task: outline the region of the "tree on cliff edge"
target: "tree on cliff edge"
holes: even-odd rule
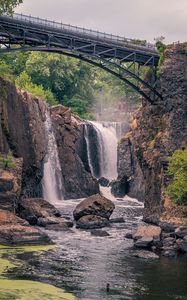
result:
[[[0,15],[5,14],[12,14],[15,7],[23,2],[22,0],[0,0]]]

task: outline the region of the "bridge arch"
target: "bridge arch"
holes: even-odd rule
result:
[[[31,17],[31,23],[28,16],[25,21],[27,22],[8,17],[0,17],[0,44],[6,46],[0,49],[0,53],[5,53],[15,51],[37,51],[57,53],[82,60],[103,69],[108,72],[117,77],[136,91],[153,105],[158,99],[162,99],[161,94],[155,89],[156,77],[156,67],[158,60],[158,54],[152,50],[134,45],[130,44],[129,47],[122,47],[122,42],[109,40],[108,36],[104,40],[99,37],[99,40],[94,38],[92,33],[88,38],[88,35],[79,31],[77,35],[69,31],[64,33],[64,30],[57,31],[55,27],[51,32],[51,28],[47,25],[45,29],[41,25],[37,24],[33,23],[33,17]],[[152,69],[153,79],[151,83],[144,80],[137,73],[125,65],[126,62],[130,62],[133,65],[138,64],[138,71],[141,66],[148,66]],[[15,45],[19,45],[19,47],[14,48]]]

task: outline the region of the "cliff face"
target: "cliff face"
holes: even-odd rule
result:
[[[14,84],[0,79],[0,153],[7,153],[11,151],[14,157],[22,158],[23,163],[21,189],[21,196],[27,198],[42,197],[42,186],[41,182],[43,177],[43,166],[47,148],[48,137],[46,136],[45,123],[47,106],[44,101],[37,98],[33,98],[31,95],[16,88]],[[98,183],[93,178],[90,173],[86,171],[82,162],[75,150],[75,145],[76,141],[81,134],[78,128],[78,122],[71,114],[70,110],[62,106],[51,108],[51,117],[57,141],[59,156],[61,164],[64,183],[64,192],[65,198],[72,198],[85,197],[99,192]]]
[[[170,221],[182,216],[182,213],[179,208],[174,207],[166,196],[165,191],[169,179],[166,173],[167,163],[167,157],[171,155],[174,151],[187,145],[187,69],[187,57],[184,50],[184,45],[175,45],[166,50],[164,63],[161,69],[160,83],[163,100],[152,105],[144,101],[142,107],[137,114],[132,133],[135,152],[138,158],[143,173],[145,185],[145,204],[144,219],[148,221],[157,222],[161,219]]]
[[[0,153],[7,153],[10,149],[15,157],[21,157],[23,161],[22,188],[22,193],[27,197],[40,197],[42,192],[41,187],[41,180],[43,175],[42,171],[43,167],[43,159],[46,153],[46,141],[44,125],[45,117],[45,111],[46,107],[43,101],[36,98],[31,97],[31,95],[16,88],[14,84],[0,79]]]
[[[53,124],[58,148],[60,163],[61,163],[62,175],[64,183],[64,195],[65,199],[86,197],[94,194],[99,193],[99,186],[97,180],[93,178],[90,172],[86,171],[85,167],[81,159],[77,153],[77,146],[76,142],[79,140],[82,140],[81,120],[79,120],[72,115],[70,110],[62,105],[59,105],[51,108],[51,117]]]

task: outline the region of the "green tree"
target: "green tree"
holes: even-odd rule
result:
[[[168,158],[169,163],[168,170],[168,174],[171,176],[172,180],[171,184],[169,185],[167,189],[167,193],[176,204],[181,205],[187,205],[187,148],[183,150],[176,150],[170,158]]]
[[[22,0],[0,0],[0,15],[5,14],[12,14],[15,7],[23,2]]]

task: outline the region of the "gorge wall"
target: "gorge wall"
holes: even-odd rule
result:
[[[34,97],[18,88],[11,82],[0,79],[0,153],[7,154],[10,150],[15,158],[21,158],[23,165],[22,170],[20,195],[25,198],[42,197],[42,184],[44,160],[47,150],[47,142],[48,138],[46,135],[45,124],[47,107],[45,102],[36,97]],[[71,114],[70,110],[61,106],[51,108],[51,117],[57,141],[59,156],[61,165],[64,188],[63,194],[65,199],[72,198],[85,197],[97,193],[99,189],[97,181],[92,177],[90,173],[86,171],[82,162],[75,150],[75,145],[80,133],[78,126],[78,122]],[[3,198],[1,193],[0,198]]]
[[[163,97],[162,101],[155,102],[154,106],[143,100],[143,105],[136,115],[132,128],[132,141],[135,153],[138,158],[141,169],[143,174],[145,186],[145,201],[144,220],[151,222],[158,223],[159,221],[180,222],[180,218],[184,216],[180,207],[176,207],[166,195],[165,191],[169,181],[166,171],[168,163],[167,159],[176,149],[181,149],[187,145],[187,56],[185,52],[184,45],[179,44],[169,47],[165,52],[165,59],[160,71],[160,86]]]

